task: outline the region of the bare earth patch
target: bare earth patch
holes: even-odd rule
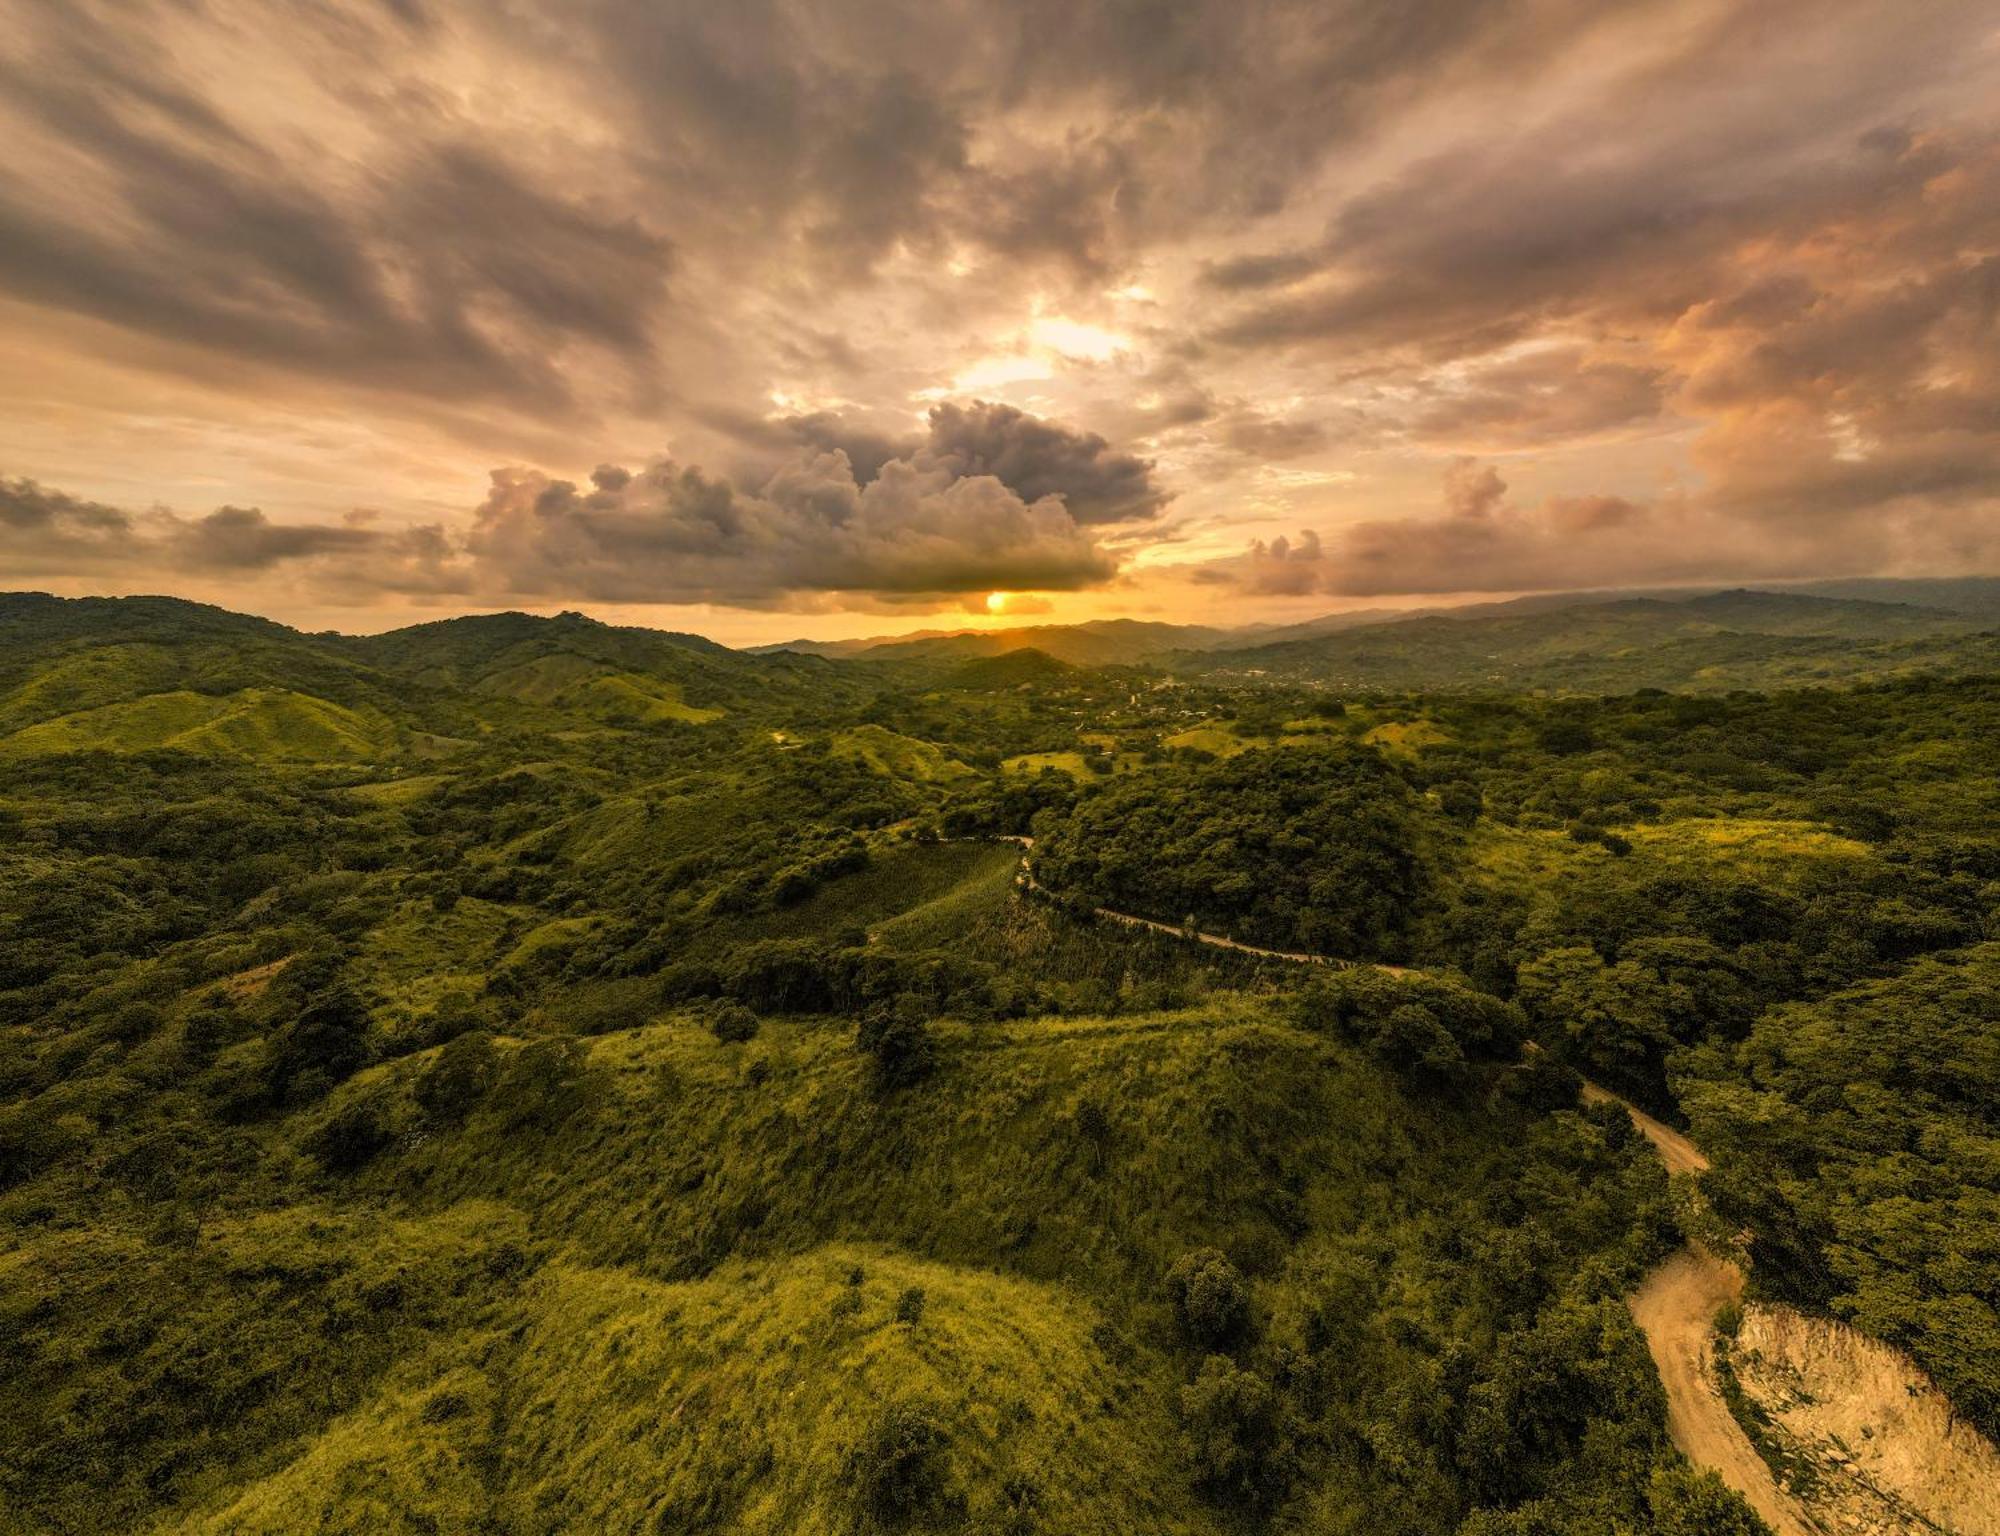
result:
[[[1732,1355],[1736,1376],[1746,1395],[1770,1417],[1766,1431],[1789,1456],[1811,1467],[1814,1487],[1809,1503],[1814,1518],[1833,1536],[1942,1531],[1959,1536],[2000,1536],[2000,1452],[1963,1422],[1955,1421],[1944,1398],[1900,1352],[1836,1321],[1808,1317],[1784,1306],[1748,1305]]]

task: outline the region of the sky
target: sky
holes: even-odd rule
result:
[[[172,592],[313,627],[366,630],[507,606],[696,630],[733,643],[1110,616],[1231,624],[1528,592],[1850,575],[2000,573],[2000,10],[1977,0],[707,0],[0,0],[0,587],[80,593]]]

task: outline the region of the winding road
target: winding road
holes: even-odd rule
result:
[[[1786,1494],[1729,1409],[1713,1365],[1715,1318],[1722,1305],[1741,1296],[1745,1277],[1737,1265],[1691,1242],[1652,1270],[1626,1302],[1646,1340],[1667,1397],[1667,1426],[1672,1443],[1694,1464],[1712,1471],[1743,1496],[1778,1536],[1824,1536],[1824,1531]],[[1618,1103],[1657,1153],[1669,1174],[1697,1175],[1709,1169],[1709,1160],[1685,1135],[1600,1086],[1586,1081],[1579,1094],[1584,1103]],[[1102,907],[1093,909],[1097,918],[1278,961],[1347,969],[1366,963],[1307,953],[1279,951],[1244,944],[1230,938]],[[1023,891],[1053,895],[1036,880],[1030,861],[1034,838],[1014,835],[1001,839],[1023,848],[1017,884]],[[1403,975],[1405,967],[1381,966],[1383,970]]]

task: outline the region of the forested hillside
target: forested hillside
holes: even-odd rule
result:
[[[1308,1531],[1509,1536],[1755,1531],[1748,1509],[1667,1442],[1664,1395],[1624,1297],[1701,1220],[1616,1105],[1579,1103],[1579,1073],[1621,1091],[1704,1142],[1715,1215],[1749,1233],[1754,1285],[1905,1346],[1973,1423],[2000,1431],[1993,918],[2000,878],[2000,681],[1929,674],[1815,691],[1541,697],[1488,689],[1372,693],[1067,664],[1033,651],[933,668],[728,651],[695,638],[504,614],[354,641],[155,599],[0,599],[0,1465],[0,1531]],[[1096,918],[1096,906],[1282,949],[1402,967],[1290,965]]]

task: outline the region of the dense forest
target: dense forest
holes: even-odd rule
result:
[[[2000,1434],[2000,931],[2000,680],[1960,666],[1799,688],[1330,690],[1321,680],[1009,655],[858,659],[732,652],[696,638],[510,614],[359,638],[316,635],[167,599],[74,601],[0,597],[0,1427],[0,1532],[1285,1531],[1532,1536],[1756,1532],[1756,1517],[1668,1443],[1662,1386],[1623,1298],[1696,1220],[1620,1107],[1578,1100],[1584,1076],[1691,1130],[1715,1159],[1702,1192],[1753,1253],[1752,1286],[1907,1348],[1970,1423]],[[1393,967],[1291,965],[1095,916],[1098,907],[1262,946]],[[1833,603],[1821,638],[1853,642],[1851,608]]]

